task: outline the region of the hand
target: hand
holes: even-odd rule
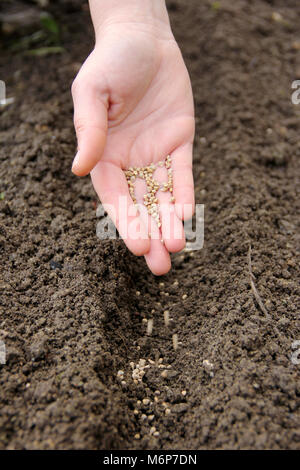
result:
[[[115,22],[103,27],[97,39],[95,48],[83,65],[72,86],[72,92],[74,104],[74,121],[78,142],[78,152],[74,160],[72,171],[79,176],[91,173],[93,185],[102,203],[115,223],[128,248],[136,255],[145,255],[146,262],[153,273],[157,275],[165,274],[171,267],[169,252],[177,252],[184,248],[185,242],[182,219],[191,217],[194,209],[194,196],[192,170],[192,150],[194,135],[194,116],[192,92],[189,77],[179,49],[169,27],[154,31],[142,24]],[[172,158],[173,180],[173,191],[176,202],[174,212],[172,204],[166,204],[161,214],[162,226],[160,230],[155,224],[151,231],[153,239],[147,232],[145,225],[147,215],[143,214],[129,215],[119,211],[118,206],[119,196],[126,196],[127,209],[134,204],[129,194],[127,182],[123,171],[131,167],[143,167],[164,159],[169,153]],[[136,224],[140,236],[125,233],[121,226],[125,216],[129,224]],[[159,191],[158,196],[160,203],[168,203],[169,195]],[[137,192],[137,199],[141,201],[144,191],[140,188]],[[183,209],[184,204],[186,210],[183,216]]]

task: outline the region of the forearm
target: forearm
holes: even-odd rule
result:
[[[138,25],[142,24],[146,27],[154,29],[169,29],[169,19],[166,7],[165,0],[89,0],[90,9],[96,37],[100,34],[102,30],[111,24],[128,22],[129,23]]]

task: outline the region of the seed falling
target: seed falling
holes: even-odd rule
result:
[[[176,351],[178,348],[178,336],[177,334],[173,334],[172,336],[173,346],[174,350]]]
[[[146,333],[149,337],[152,333],[153,327],[153,319],[148,319],[147,325],[147,329]]]
[[[165,160],[160,161],[155,165],[153,162],[150,166],[142,167],[130,167],[128,170],[124,171],[127,181],[130,195],[134,203],[137,204],[134,186],[137,178],[145,180],[147,188],[147,192],[143,197],[143,202],[147,209],[148,214],[157,221],[156,222],[159,229],[161,226],[161,221],[159,213],[159,203],[156,195],[159,190],[163,192],[170,192],[171,196],[170,200],[171,204],[175,203],[175,199],[173,195],[173,171],[171,167],[171,158],[169,154]],[[168,181],[161,185],[158,181],[154,179],[153,174],[158,167],[164,167],[167,169]]]
[[[169,311],[167,310],[165,311],[164,312],[164,322],[166,327],[168,327],[170,322],[169,313]]]

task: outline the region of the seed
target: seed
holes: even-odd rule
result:
[[[165,311],[164,312],[164,320],[165,326],[167,326],[168,328],[169,324],[169,319],[170,321],[169,316],[169,311],[167,310]]]
[[[177,334],[173,334],[172,337],[173,347],[175,351],[178,349],[178,336]]]
[[[185,300],[187,298],[187,294],[183,294],[182,296],[182,300]]]
[[[168,408],[165,409],[165,414],[168,415],[171,413],[171,410]]]
[[[208,360],[207,359],[203,360],[203,365],[205,368],[206,369],[210,371],[212,371],[214,369],[214,365]]]
[[[141,292],[140,294],[140,291],[136,291],[136,295],[139,296],[140,296]]]
[[[150,415],[149,414],[148,419],[149,422],[153,421],[154,417],[154,415]]]
[[[153,319],[148,319],[147,325],[147,329],[146,334],[150,336],[152,334],[153,326]]]
[[[133,201],[136,205],[136,199],[134,189],[134,184],[136,181],[136,177],[138,177],[145,180],[146,182],[148,193],[143,196],[143,200],[149,214],[151,216],[155,219],[159,228],[161,227],[161,222],[157,210],[158,210],[157,206],[159,202],[155,196],[158,190],[162,190],[164,192],[170,191],[172,193],[173,189],[172,187],[173,183],[172,170],[170,167],[171,163],[171,158],[169,154],[165,160],[159,161],[156,166],[153,162],[150,166],[142,167],[130,167],[129,170],[124,170],[125,175],[127,180],[130,194]],[[164,183],[161,187],[158,181],[153,178],[153,174],[157,166],[161,167],[165,166],[168,171],[168,183]],[[156,206],[153,206],[154,203]]]
[[[184,396],[186,396],[187,392],[184,390],[180,393]]]
[[[150,401],[148,398],[144,398],[143,400],[143,404],[145,405],[149,405]]]

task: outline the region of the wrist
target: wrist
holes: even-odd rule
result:
[[[142,28],[155,34],[158,32],[162,34],[170,35],[171,31],[168,14],[166,7],[165,0],[89,0],[92,21],[94,27],[96,40],[106,29],[113,25],[120,24],[130,24],[130,27]]]

